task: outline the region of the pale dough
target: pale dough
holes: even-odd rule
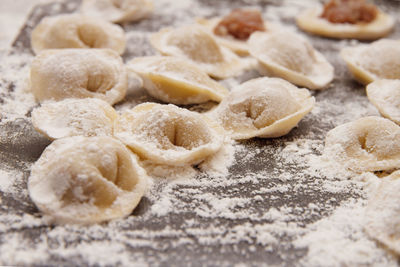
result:
[[[74,48],[108,48],[113,50],[120,54],[124,53],[126,41],[124,30],[119,26],[103,20],[78,14],[65,14],[43,18],[39,24],[33,29],[31,37],[31,44],[33,51],[37,54],[41,51],[47,49]]]
[[[204,72],[195,65],[181,58],[156,56],[151,57],[144,57],[136,58],[128,63],[128,69],[132,70],[140,76],[143,80],[144,88],[148,91],[150,95],[167,103],[178,104],[192,104],[205,102],[211,100],[219,102],[230,92],[217,82],[213,80]]]
[[[31,65],[30,76],[30,84],[32,92],[38,101],[54,100],[58,101],[67,98],[83,98],[92,97],[101,99],[111,104],[113,104],[123,99],[125,96],[128,84],[127,71],[120,56],[112,50],[108,49],[51,49],[42,52],[36,56]]]
[[[31,174],[28,181],[28,188],[31,199],[42,212],[58,223],[75,223],[84,224],[95,223],[128,216],[138,204],[146,189],[148,177],[143,169],[138,165],[136,157],[119,141],[110,137],[86,137],[79,136],[59,139],[55,141],[45,149],[40,158],[32,167]]]

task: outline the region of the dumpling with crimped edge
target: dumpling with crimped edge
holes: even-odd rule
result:
[[[224,139],[224,130],[216,122],[201,114],[177,107],[171,104],[165,105],[150,103],[145,103],[137,106],[132,109],[121,114],[114,127],[114,135],[130,148],[133,152],[139,155],[143,159],[158,164],[175,166],[179,166],[199,163],[209,156],[215,153],[222,147]]]
[[[380,171],[389,171],[399,169],[400,165],[400,127],[390,120],[383,118],[374,116],[359,118],[358,120],[341,125],[329,131],[326,136],[324,154],[330,158],[340,163],[346,168],[358,173]]]
[[[323,6],[318,6],[313,8],[307,9],[299,14],[296,19],[297,24],[300,29],[313,34],[331,38],[344,39],[348,38],[352,39],[367,40],[374,40],[386,36],[394,28],[395,21],[392,17],[378,9],[375,19],[370,22],[358,22],[353,24],[349,23],[333,23],[320,16],[323,12]]]
[[[136,156],[132,153],[119,141],[110,137],[89,137],[75,136],[56,140],[46,148],[39,159],[32,167],[31,174],[28,181],[28,188],[30,197],[40,211],[49,216],[55,223],[73,223],[84,224],[97,223],[130,215],[139,202],[146,190],[148,177],[143,169],[139,166]]]
[[[257,9],[252,9],[247,8],[243,9],[234,9],[231,13],[224,17],[217,17],[208,19],[204,18],[197,18],[196,22],[206,28],[208,32],[214,36],[219,44],[224,46],[230,49],[239,55],[244,56],[249,55],[248,37],[255,31],[270,31],[279,30],[281,27],[269,22],[263,21],[261,14]],[[225,30],[223,35],[214,33],[221,22],[225,22],[229,19],[230,28],[236,30],[237,34],[233,35],[229,31]],[[239,34],[240,38],[237,38]]]
[[[113,124],[117,117],[117,114],[113,107],[103,100],[92,98],[86,98],[84,99],[67,99],[57,102],[47,102],[32,111],[32,123],[36,130],[50,139],[56,139],[60,138],[80,135],[85,136],[113,136]]]
[[[393,80],[385,79],[381,79],[383,80],[378,80],[371,83],[366,87],[367,96],[370,101],[379,111],[382,116],[387,118],[393,121],[398,124],[400,124],[400,79]]]
[[[310,43],[300,35],[287,31],[271,32],[272,33],[257,32],[253,33],[249,39],[250,51],[251,55],[257,59],[259,63],[259,70],[261,74],[276,76],[284,79],[294,84],[316,90],[323,89],[333,80],[334,70],[333,66],[329,63],[323,55],[314,49]]]
[[[215,117],[230,135],[234,139],[247,139],[255,137],[273,138],[282,136],[288,133],[291,129],[295,127],[302,118],[311,111],[315,104],[315,99],[312,97],[307,89],[300,89],[286,81],[278,78],[263,78],[250,80],[233,89],[229,96],[224,99],[215,110],[211,111],[210,116]]]
[[[379,79],[400,79],[400,40],[381,39],[370,44],[364,44],[352,47],[343,48],[340,53],[341,57],[346,63],[348,68],[356,80],[363,84],[367,84]]]
[[[47,49],[76,48],[108,48],[113,50],[120,54],[124,53],[126,41],[124,30],[119,26],[106,21],[78,14],[65,14],[43,18],[39,24],[33,29],[31,37],[31,44],[33,51],[37,54],[41,51]]]
[[[367,205],[364,220],[364,227],[368,235],[382,243],[388,248],[397,254],[400,254],[400,208],[399,204],[400,198],[400,171],[395,171],[390,175],[381,179],[380,185],[370,198]]]
[[[125,22],[133,22],[148,17],[152,13],[153,9],[153,0],[83,0],[80,8],[80,12],[85,15],[109,21],[116,23]]]
[[[192,104],[205,102],[210,100],[219,102],[230,92],[217,82],[213,80],[204,72],[195,65],[181,58],[155,56],[145,57],[136,58],[128,63],[128,69],[132,70],[142,77],[144,88],[154,97],[168,103],[179,104]]]
[[[245,69],[250,67],[250,61],[241,59],[234,53],[228,49],[219,45],[213,37],[199,25],[188,25],[177,28],[165,28],[152,35],[150,41],[153,46],[163,55],[179,57],[185,58],[195,64],[209,75],[215,78],[221,79],[231,77],[239,74]]]
[[[53,49],[43,51],[35,57],[31,65],[30,74],[30,85],[32,92],[37,100],[41,102],[48,100],[53,100],[58,101],[67,98],[85,98],[92,97],[101,99],[111,104],[118,102],[124,98],[128,87],[128,80],[126,68],[120,56],[112,50],[108,49]]]

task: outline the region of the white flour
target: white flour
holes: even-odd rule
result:
[[[340,48],[349,45],[348,41],[312,40],[314,46],[324,53],[335,68],[335,81],[329,89],[320,93],[314,93],[317,99],[316,107],[286,138],[227,143],[221,152],[197,167],[173,169],[162,166],[146,166],[154,177],[151,188],[133,215],[107,223],[88,226],[62,225],[49,227],[45,218],[35,210],[26,190],[26,180],[32,160],[10,156],[3,149],[10,139],[17,148],[29,149],[17,146],[26,128],[10,136],[5,136],[4,132],[8,125],[21,125],[20,119],[30,121],[29,112],[36,104],[26,85],[32,55],[0,53],[0,95],[4,102],[0,102],[0,157],[5,162],[0,161],[0,263],[10,265],[116,265],[129,266],[158,265],[185,265],[191,261],[194,265],[244,266],[255,265],[344,266],[377,265],[396,266],[398,260],[363,232],[365,204],[370,193],[379,183],[379,179],[372,175],[365,174],[357,177],[322,156],[325,132],[339,125],[367,115],[378,115],[377,111],[368,101],[362,87],[355,83],[350,86],[341,82],[350,77],[337,53]],[[127,26],[129,55],[150,55],[154,53],[147,40],[149,32],[155,32],[163,25],[183,25],[191,22],[195,16],[213,16],[218,14],[215,8],[204,4],[216,5],[224,13],[236,6],[237,2],[191,1],[179,1],[157,0],[153,19]],[[292,18],[303,8],[314,5],[315,1],[297,1],[287,0],[278,5],[267,6],[264,17],[295,29]],[[125,110],[149,99],[136,84],[131,86],[127,100],[116,107],[118,111]],[[225,80],[223,84],[230,88],[255,75],[251,73],[237,78]],[[259,1],[244,1],[249,5],[256,5]]]

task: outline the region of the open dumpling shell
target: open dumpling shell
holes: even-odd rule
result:
[[[205,27],[210,34],[212,34],[219,44],[228,48],[233,51],[237,54],[241,56],[245,56],[249,55],[249,46],[247,40],[240,40],[233,37],[229,35],[225,36],[219,36],[214,33],[214,28],[218,25],[222,18],[213,18],[209,19],[201,18],[197,18],[196,21],[199,24]],[[264,22],[264,26],[267,32],[277,30],[279,30],[281,27],[278,26],[269,22]]]
[[[325,19],[320,17],[323,8],[322,6],[305,10],[296,19],[297,24],[302,30],[318,35],[331,38],[345,39],[347,38],[365,40],[372,40],[387,36],[393,28],[395,22],[393,18],[380,10],[379,9],[376,19],[369,23],[359,23],[355,24],[345,23],[332,23]]]
[[[153,56],[151,57],[144,57],[136,58],[128,63],[128,68],[141,76],[143,83],[145,89],[154,97],[168,103],[179,104],[192,104],[205,102],[210,100],[219,102],[230,92],[217,82],[213,80],[204,72],[195,65],[183,59],[172,57]]]

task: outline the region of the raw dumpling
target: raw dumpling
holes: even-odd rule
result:
[[[137,205],[145,191],[148,177],[143,169],[138,165],[136,157],[120,142],[110,137],[87,137],[78,136],[58,139],[45,149],[39,160],[33,165],[28,183],[28,188],[31,199],[42,212],[48,215],[55,221],[59,223],[80,223],[84,224],[101,222],[107,220],[128,216]]]
[[[117,23],[122,22],[130,22],[139,20],[146,17],[150,15],[153,10],[153,2],[150,0],[83,0],[80,10],[84,15],[90,16],[109,21]]]
[[[234,9],[231,13],[224,17],[220,18],[221,17],[209,19],[199,18],[196,22],[204,26],[216,39],[218,43],[230,49],[240,55],[249,55],[249,49],[247,41],[251,34],[256,31],[271,31],[275,26],[270,23],[264,22],[259,11],[256,9]]]
[[[388,34],[394,28],[394,19],[378,9],[375,17],[371,22],[361,21],[351,21],[354,23],[344,22],[339,22],[348,16],[350,19],[354,19],[356,11],[351,11],[347,8],[343,7],[333,12],[339,12],[341,13],[346,12],[346,14],[331,14],[337,16],[335,18],[338,22],[333,22],[323,17],[324,9],[321,5],[316,7],[306,10],[299,15],[296,20],[298,26],[303,30],[318,35],[326,37],[343,39],[348,38],[364,40],[371,40],[380,38]],[[344,4],[353,2],[355,1],[335,1]],[[367,17],[365,15],[359,18],[362,19]]]
[[[382,80],[378,80],[369,84],[366,89],[368,98],[371,102],[379,111],[381,115],[393,121],[398,124],[400,124],[400,80],[390,80],[384,79]]]
[[[214,116],[231,135],[232,139],[247,139],[255,137],[262,137],[269,138],[283,136],[293,129],[304,116],[311,111],[315,104],[315,100],[306,89],[300,89],[286,81],[278,78],[258,78],[246,82],[240,85],[231,92],[229,96],[224,99],[215,110],[211,112],[211,116]]]
[[[171,57],[154,56],[152,57],[146,57],[136,58],[128,63],[128,68],[140,75],[143,80],[144,86],[151,95],[156,98],[168,103],[179,104],[192,104],[205,102],[211,100],[219,102],[228,94],[228,90],[217,82],[213,80],[204,72],[195,65],[183,59]]]
[[[93,98],[86,98],[84,99],[68,99],[58,102],[50,102],[42,104],[41,107],[34,109],[32,113],[32,122],[35,129],[51,139],[56,139],[60,138],[80,135],[85,136],[98,136],[102,135],[113,136],[113,125],[114,121],[117,117],[116,111],[106,102],[102,100]]]
[[[365,44],[353,47],[343,48],[340,53],[351,73],[353,74],[354,78],[363,84],[367,84],[378,79],[400,79],[400,41],[398,40],[383,39],[366,45]]]
[[[381,179],[381,183],[375,193],[370,199],[368,203],[365,215],[365,230],[371,237],[381,242],[390,249],[400,255],[400,208],[399,204],[400,198],[400,171],[395,171],[391,175]]]
[[[328,85],[333,79],[333,67],[325,58],[322,54],[315,50],[308,41],[299,35],[288,31],[282,31],[269,33],[257,32],[253,33],[249,39],[250,51],[251,55],[255,57],[259,62],[259,69],[262,74],[266,74],[283,78],[290,82],[300,86],[304,86],[310,89],[322,89]]]
[[[77,14],[68,14],[49,17],[45,17],[36,27],[32,32],[31,39],[31,44],[33,51],[37,54],[41,51],[47,49],[72,48],[108,48],[113,50],[120,54],[124,53],[126,43],[124,31],[121,27],[100,19],[99,20],[91,17]]]
[[[157,164],[174,165],[196,164],[201,162],[207,157],[215,153],[221,148],[224,138],[224,130],[215,122],[203,115],[180,108],[173,105],[164,105],[152,103],[144,103],[122,114],[115,124],[114,135],[118,138],[137,154],[142,158]]]
[[[165,55],[180,57],[189,60],[211,76],[217,78],[226,78],[240,74],[243,70],[249,66],[235,54],[227,48],[219,46],[215,39],[199,25],[188,25],[176,29],[166,28],[153,35],[150,40],[152,45],[162,54]]]
[[[112,50],[106,49],[54,49],[50,50],[45,50],[35,57],[31,66],[30,79],[31,89],[37,100],[41,102],[47,100],[61,100],[67,98],[85,98],[90,97],[99,98],[111,104],[113,104],[123,99],[125,96],[128,84],[127,72],[122,60],[118,54]]]
[[[359,173],[365,172],[382,171],[391,171],[400,167],[400,127],[391,121],[380,117],[371,116],[362,118],[355,121],[338,126],[327,133],[325,144],[325,149],[324,153],[338,162],[342,163],[346,168]]]

